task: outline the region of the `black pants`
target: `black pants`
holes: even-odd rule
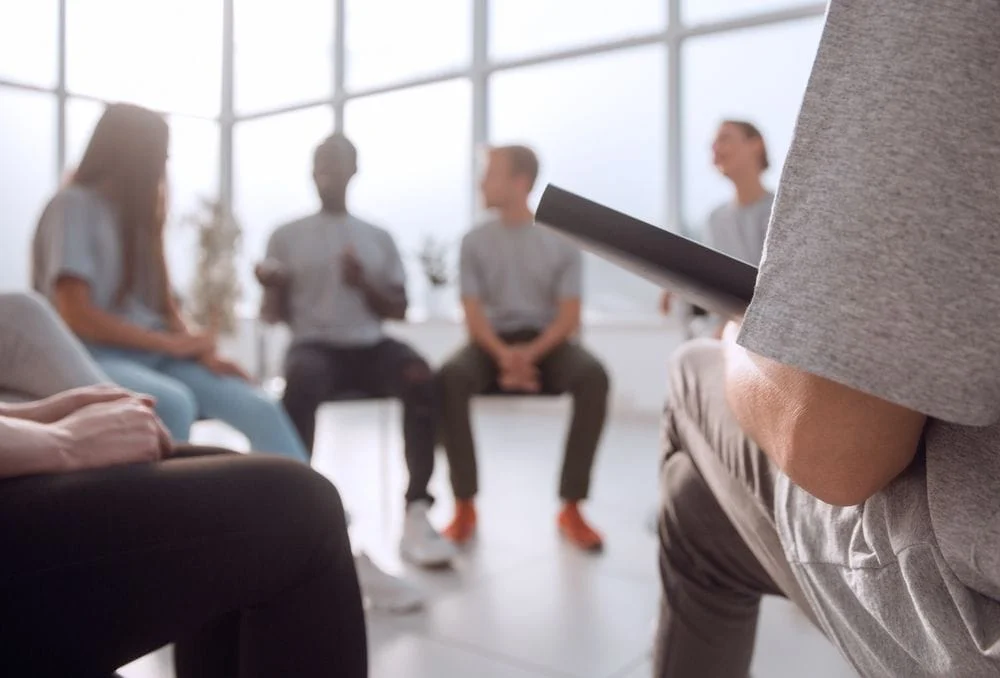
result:
[[[367,675],[366,636],[362,605],[340,497],[331,484],[304,465],[265,455],[244,456],[192,449],[183,457],[157,463],[0,481],[0,673],[11,677],[108,677],[115,669],[169,642],[176,642],[177,678],[363,677]]]
[[[357,392],[376,397],[396,397],[403,403],[403,428],[405,455],[409,476],[409,484],[406,496],[407,503],[421,500],[433,501],[427,489],[434,469],[437,407],[433,375],[426,361],[409,346],[393,339],[384,339],[373,346],[359,347],[345,347],[319,343],[305,343],[293,345],[286,358],[286,387],[283,404],[311,454],[314,442],[317,408],[324,402],[337,399],[338,394]]]

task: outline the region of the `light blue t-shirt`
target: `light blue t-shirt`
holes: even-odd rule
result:
[[[370,308],[362,292],[343,281],[342,259],[346,248],[352,248],[368,281],[374,285],[389,288],[405,286],[404,266],[393,238],[390,233],[350,215],[336,215],[320,212],[280,227],[272,234],[267,247],[267,256],[281,263],[291,276],[289,298],[290,326],[295,342],[316,341],[341,346],[367,346],[375,344],[383,338],[382,319]]]
[[[542,331],[555,319],[561,300],[580,299],[582,283],[582,252],[565,238],[529,223],[510,226],[496,221],[486,223],[471,231],[463,238],[460,262],[460,296],[479,300],[494,330],[501,333],[522,330]]]
[[[163,316],[145,304],[134,294],[129,294],[119,303],[117,297],[123,269],[123,249],[120,229],[114,207],[95,190],[73,185],[59,191],[49,203],[42,214],[33,244],[33,261],[32,282],[34,289],[54,302],[55,286],[61,277],[73,277],[87,282],[90,286],[91,302],[99,308],[146,329],[162,330],[166,326]]]

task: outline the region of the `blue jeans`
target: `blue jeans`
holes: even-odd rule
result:
[[[96,361],[110,378],[125,388],[153,396],[156,400],[156,411],[176,441],[187,442],[194,422],[200,418],[219,419],[246,435],[253,451],[275,453],[308,463],[308,456],[303,444],[282,406],[251,385],[238,378],[217,375],[196,361],[176,359],[162,354],[100,346],[89,348]]]

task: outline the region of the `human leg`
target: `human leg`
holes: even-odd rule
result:
[[[773,510],[774,469],[764,454],[742,431],[725,400],[723,364],[720,343],[712,339],[690,342],[676,352],[671,361],[669,397],[664,416],[662,487],[660,525],[661,571],[664,593],[655,662],[657,678],[692,675],[727,676],[746,675],[752,652],[759,596],[770,592],[787,596],[812,618],[810,608],[787,563],[774,525]],[[723,636],[727,637],[724,653],[716,642]]]
[[[570,393],[573,399],[573,412],[565,447],[559,492],[564,504],[558,518],[559,531],[572,543],[585,550],[596,551],[603,547],[603,538],[582,516],[578,504],[588,497],[593,465],[606,417],[609,380],[606,370],[597,359],[578,344],[567,342],[557,347],[542,360],[539,367],[543,384],[550,390]]]
[[[168,375],[160,373],[156,369],[109,350],[99,350],[94,353],[98,366],[116,383],[133,391],[153,396],[156,400],[155,411],[164,423],[174,440],[178,442],[189,441],[192,424],[197,420],[199,409],[195,394],[184,384]]]
[[[448,458],[451,482],[456,501],[456,515],[444,532],[445,536],[457,543],[463,543],[469,540],[475,532],[476,516],[473,500],[478,491],[478,474],[472,430],[470,405],[472,397],[488,388],[497,378],[497,367],[491,357],[477,345],[471,344],[463,348],[442,365],[436,376],[441,412],[440,435]]]
[[[0,384],[0,388],[31,398],[45,398],[69,389],[103,383],[109,381],[80,342],[66,326],[47,300],[35,293],[0,293]]]
[[[188,360],[168,360],[161,368],[163,373],[188,387],[195,397],[200,415],[209,418],[218,419],[232,426],[247,436],[252,450],[283,455],[298,461],[308,462],[308,454],[291,421],[281,405],[270,398],[263,392],[240,378],[215,374],[199,363]]]
[[[334,487],[303,465],[275,458],[226,455],[0,481],[0,599],[0,628],[4,629],[0,663],[15,676],[111,675],[115,668],[168,642],[177,641],[179,678],[208,676],[365,676],[366,670],[364,619],[342,507]],[[225,674],[197,671],[195,659],[213,657],[212,668],[225,667]]]
[[[314,344],[297,344],[290,347],[285,360],[285,389],[282,402],[311,457],[314,444],[317,409],[332,393],[342,388],[343,376],[343,369],[338,370],[338,363],[334,349]]]
[[[403,403],[403,426],[405,455],[409,476],[409,484],[406,494],[407,505],[400,551],[404,559],[424,567],[438,567],[448,564],[456,554],[454,546],[442,537],[430,523],[428,512],[434,500],[427,490],[434,468],[438,412],[437,395],[432,372],[426,361],[409,346],[393,339],[386,339],[364,352],[359,377],[363,382],[367,376],[369,390],[376,394],[398,397]]]

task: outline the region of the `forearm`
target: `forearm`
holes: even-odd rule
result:
[[[465,312],[467,330],[471,341],[495,358],[501,354],[507,347],[506,343],[499,337],[492,327],[488,319],[481,309],[477,307],[471,307],[467,302]]]
[[[189,333],[189,328],[176,302],[172,299],[168,302],[167,323],[170,332],[180,334]]]
[[[60,309],[63,318],[76,335],[86,342],[157,352],[163,351],[167,336],[163,333],[146,329],[124,320],[113,314],[92,306],[65,311]]]
[[[533,360],[537,360],[545,356],[552,350],[565,342],[578,331],[580,322],[579,303],[572,303],[561,308],[555,320],[546,327],[539,336],[529,344],[528,349]]]
[[[290,319],[288,310],[287,296],[287,289],[283,286],[268,286],[264,288],[259,314],[263,321],[269,324],[289,323]]]
[[[910,464],[917,450],[922,429],[923,415],[751,353],[736,344],[731,330],[725,336],[726,393],[729,404],[743,429],[793,482],[823,501],[835,505],[855,505],[861,503],[885,487]]]
[[[64,472],[73,470],[70,442],[67,435],[54,426],[0,416],[0,478],[9,478],[23,476]]]
[[[373,312],[381,318],[396,320],[401,320],[405,319],[408,304],[405,289],[400,286],[385,288],[363,279],[359,286],[366,303]]]

